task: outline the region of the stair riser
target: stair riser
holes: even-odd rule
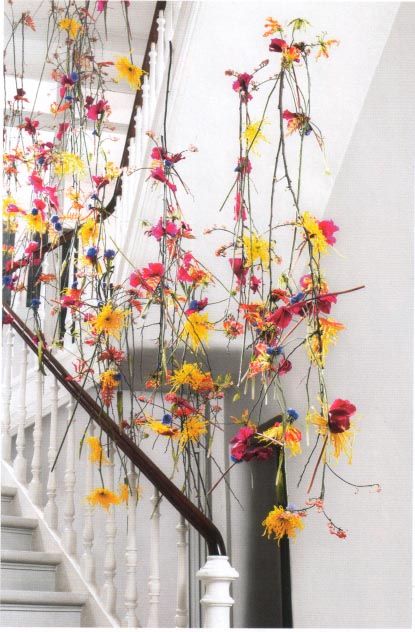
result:
[[[57,627],[80,627],[81,621],[81,607],[69,607],[49,606],[41,604],[39,606],[7,604],[3,603],[0,607],[2,625],[13,627]]]
[[[1,515],[17,515],[17,514],[15,503],[15,497],[5,496],[1,495]]]
[[[38,564],[21,564],[14,562],[3,562],[0,567],[1,571],[2,588],[16,590],[33,590],[56,591],[56,566],[50,566]]]
[[[3,549],[23,550],[27,551],[32,549],[33,535],[33,531],[30,529],[22,529],[10,527],[1,527],[1,545]]]

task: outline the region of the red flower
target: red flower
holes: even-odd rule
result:
[[[243,157],[238,159],[238,164],[234,171],[236,171],[242,174],[250,174],[252,170],[252,166],[250,161],[248,157]]]
[[[333,433],[342,433],[350,428],[350,418],[356,411],[356,407],[352,403],[347,400],[336,399],[329,408],[329,419],[328,423],[330,431]]]
[[[285,306],[281,306],[269,315],[266,322],[272,322],[277,328],[283,329],[288,326],[292,319],[292,313],[291,309]]]
[[[130,286],[136,287],[139,285],[151,293],[157,287],[165,270],[163,264],[155,262],[157,263],[150,263],[147,268],[143,268],[141,271],[137,270],[131,273],[130,278]]]
[[[283,357],[282,357],[279,363],[277,370],[277,375],[281,376],[289,372],[292,368],[292,362],[287,359]]]
[[[60,123],[59,126],[58,131],[56,134],[56,136],[57,140],[61,141],[65,132],[66,132],[69,127],[69,123],[65,122],[67,123]]]
[[[18,126],[21,130],[22,129],[28,133],[33,136],[36,134],[37,128],[39,125],[39,121],[30,119],[30,117],[25,117],[25,123]]]
[[[29,182],[33,187],[35,193],[38,193],[43,191],[43,181],[41,177],[34,171],[33,171],[31,175],[29,177]]]
[[[272,298],[272,300],[277,302],[278,300],[282,300],[286,305],[289,301],[289,299],[286,291],[282,289],[273,289],[271,294]]]
[[[286,41],[282,39],[276,38],[272,38],[269,47],[269,51],[281,53],[284,49],[288,47],[288,45]]]
[[[246,103],[247,101],[252,99],[252,95],[248,91],[250,82],[253,76],[247,73],[240,73],[237,78],[232,85],[233,90],[239,93],[242,101]]]
[[[237,278],[238,282],[242,285],[246,285],[246,278],[248,270],[243,266],[243,259],[238,257],[239,258],[230,258],[229,261],[233,272]]]
[[[328,315],[331,311],[332,304],[337,302],[337,297],[332,295],[328,294],[326,295],[321,295],[317,298],[316,303],[316,310],[322,312]]]
[[[333,245],[336,243],[336,239],[334,236],[334,232],[338,231],[339,227],[335,225],[332,220],[324,220],[318,222],[319,227],[323,233],[326,240],[329,245]]]
[[[246,461],[250,461],[254,459],[261,460],[266,460],[272,457],[273,452],[272,448],[266,447],[250,447],[250,441],[256,431],[253,427],[242,427],[232,439],[231,439],[230,443],[234,445],[231,449],[231,459],[235,462]]]
[[[252,275],[250,279],[250,289],[255,293],[257,292],[261,283],[261,280],[254,275]]]
[[[109,184],[109,179],[103,176],[92,176],[92,179],[98,190],[103,187]]]
[[[97,11],[100,13],[105,10],[107,6],[108,0],[97,0],[96,7]]]
[[[24,252],[30,255],[34,253],[38,250],[39,246],[39,243],[35,241],[30,241],[27,245]]]

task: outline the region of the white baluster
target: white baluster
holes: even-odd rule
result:
[[[153,510],[151,518],[150,533],[150,573],[148,585],[149,589],[149,609],[147,627],[151,628],[155,628],[159,627],[159,612],[160,590],[160,508],[160,497],[157,488],[154,488],[153,496],[150,498],[153,505]]]
[[[115,615],[116,597],[116,588],[115,584],[116,568],[115,546],[116,530],[114,507],[110,506],[107,512],[105,530],[106,538],[104,568],[104,574],[105,580],[103,588],[103,599],[106,610],[110,615]],[[110,464],[106,466],[106,487],[112,491],[114,488],[114,449],[111,443],[109,454]]]
[[[157,59],[157,55],[156,44],[153,42],[151,45],[149,56],[150,60],[149,78],[150,90],[149,88],[150,114],[150,125],[153,125],[153,120],[156,103],[156,89],[157,73],[156,69]]]
[[[43,393],[43,375],[38,366],[35,372],[35,389],[36,393],[35,400],[35,420],[33,434],[33,454],[31,468],[32,477],[29,486],[29,490],[32,501],[40,507],[42,503],[42,456],[41,452],[42,444],[42,433],[43,411],[42,401]]]
[[[10,462],[11,458],[11,436],[10,432],[11,420],[11,394],[12,358],[13,354],[14,332],[11,326],[8,325],[4,327],[7,331],[4,337],[5,341],[4,366],[4,371],[2,395],[3,410],[2,427],[2,457],[6,462]]]
[[[28,363],[28,348],[22,339],[21,343],[20,356],[19,387],[19,391],[18,400],[16,404],[16,415],[18,426],[16,441],[16,456],[13,463],[14,470],[17,480],[21,483],[26,484],[27,480],[27,462],[25,456],[25,426],[27,413],[26,404],[27,373]]]
[[[135,119],[135,148],[134,165],[137,169],[142,166],[141,164],[142,156],[141,158],[142,150],[142,144],[143,140],[142,135],[143,135],[142,108],[138,107],[136,112]]]
[[[149,100],[149,84],[148,75],[145,75],[142,86],[142,106],[143,126],[143,130],[145,134],[149,129],[150,123]]]
[[[165,58],[164,53],[165,49],[164,44],[165,20],[163,11],[159,11],[159,16],[157,20],[158,27],[157,29],[158,33],[157,42],[157,92],[159,92],[161,85],[163,81],[164,74]]]
[[[73,420],[74,402],[71,396],[67,406],[68,414],[67,423],[70,424],[65,441],[66,441],[66,466],[64,478],[65,500],[64,510],[63,514],[64,518],[63,541],[65,548],[70,555],[76,555],[76,533],[74,528],[75,510],[75,503],[74,494],[76,478],[75,477],[75,447],[74,443],[75,435],[75,421]]]
[[[52,469],[57,453],[57,437],[58,415],[58,383],[56,378],[52,375],[52,380],[49,391],[51,407],[50,422],[50,431],[48,457],[49,471],[47,485],[47,502],[44,511],[46,520],[52,529],[57,530],[58,526],[58,507],[56,501],[57,490],[56,479],[56,469]]]
[[[135,137],[132,137],[129,142],[128,153],[128,164],[130,168],[134,166],[135,154]]]
[[[230,588],[231,582],[238,578],[239,574],[230,564],[227,556],[208,556],[206,563],[203,568],[198,571],[197,576],[203,583],[205,587],[205,593],[201,600],[203,611],[203,628],[217,628],[226,629],[230,628],[230,610],[234,602],[230,595]]]
[[[136,613],[138,603],[137,580],[137,561],[138,563],[137,548],[136,517],[137,505],[136,500],[137,496],[136,494],[137,478],[134,467],[131,463],[130,465],[129,478],[129,484],[132,492],[129,496],[128,503],[127,543],[126,550],[126,576],[125,603],[126,613],[124,622],[126,626],[134,628],[138,626],[139,622]]]
[[[85,580],[93,586],[95,583],[95,561],[93,553],[94,535],[93,523],[94,507],[89,503],[85,503],[84,508],[84,524],[82,536],[83,548],[82,567]],[[93,462],[87,459],[85,467],[85,482],[86,496],[90,493],[93,488],[94,476],[94,466]],[[89,428],[89,435],[94,437],[94,425],[92,421]]]
[[[177,582],[177,597],[175,623],[177,627],[188,628],[188,553],[187,534],[189,529],[183,517],[180,515],[180,520],[176,528],[178,535],[177,549],[178,557]]]

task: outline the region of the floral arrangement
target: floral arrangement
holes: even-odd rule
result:
[[[48,72],[58,89],[59,99],[49,105],[54,120],[53,137],[45,141],[38,120],[25,114],[30,105],[24,87],[24,67],[14,69],[16,93],[7,99],[4,168],[6,196],[3,201],[3,223],[8,239],[4,247],[4,284],[12,304],[21,292],[28,290],[28,316],[38,339],[40,366],[43,348],[60,348],[69,332],[75,357],[71,378],[85,387],[94,387],[96,401],[136,443],[162,441],[172,454],[173,476],[180,468],[184,475],[183,492],[200,494],[197,501],[209,511],[209,496],[232,467],[245,461],[265,461],[277,455],[276,505],[263,520],[264,534],[279,541],[285,536],[294,537],[311,509],[324,514],[331,533],[343,539],[347,534],[324,512],[325,477],[330,474],[358,488],[335,473],[335,460],[345,457],[351,463],[357,406],[347,399],[347,392],[330,396],[325,374],[325,359],[345,326],[331,315],[340,297],[360,288],[330,289],[322,267],[334,248],[339,227],[330,219],[319,220],[301,199],[303,156],[309,143],[316,142],[324,154],[323,134],[311,115],[310,77],[315,58],[327,58],[338,41],[321,36],[304,42],[310,24],[297,18],[284,27],[271,17],[265,22],[270,56],[250,72],[226,70],[239,112],[237,135],[239,147],[232,184],[220,210],[229,211],[229,225],[206,228],[207,235],[226,233],[227,243],[217,244],[216,255],[228,260],[229,279],[222,281],[200,261],[192,244],[196,237],[186,219],[179,193],[189,191],[179,174],[181,160],[190,159],[195,147],[171,151],[166,136],[147,131],[151,148],[147,170],[149,183],[163,192],[159,218],[154,225],[143,219],[143,231],[158,255],[136,268],[131,266],[127,280],[114,282],[116,265],[125,255],[114,242],[106,224],[106,204],[112,187],[122,174],[107,152],[111,110],[106,90],[112,81],[126,81],[132,90],[139,90],[144,72],[129,56],[100,60],[95,47],[103,20],[106,31],[107,1],[97,1],[87,10],[70,1],[65,7],[51,5],[48,46]],[[266,230],[260,229],[250,193],[259,144],[268,142],[265,129],[276,110],[278,136],[270,172],[271,192]],[[82,443],[101,474],[102,487],[92,490],[87,500],[106,509],[139,496],[139,490],[131,488],[124,460],[119,492],[105,488],[102,470],[111,461],[107,438],[90,436],[86,427]],[[223,400],[227,389],[233,392],[234,401],[250,391],[254,405],[233,421],[239,427],[230,444],[231,466],[223,473],[210,452],[216,433],[223,430]],[[286,453],[298,458],[304,450],[303,431],[316,433],[300,479],[310,470],[305,507],[295,509],[289,502],[286,475]],[[309,410],[304,420],[286,401],[283,386],[298,353],[305,353],[309,363],[305,392]],[[237,376],[213,374],[209,357],[208,339],[217,334],[241,350]],[[136,390],[136,369],[140,340],[155,345],[150,368],[144,377],[145,389]],[[218,481],[206,490],[196,456],[201,449],[218,468]],[[17,30],[37,29],[30,13],[14,16],[12,4],[11,36],[5,51],[13,45]],[[48,255],[49,266],[46,272],[43,255],[47,244],[55,244],[68,229],[75,229],[64,260],[60,248]],[[272,393],[277,411],[272,423],[261,426],[261,410]],[[277,238],[284,230],[290,234],[291,248],[287,261],[279,255]],[[209,313],[211,296],[222,293],[219,303],[225,305],[221,319],[214,321]],[[250,119],[251,100],[259,100],[265,92],[263,114],[259,120]],[[281,221],[277,200],[288,195],[293,215]],[[19,186],[29,183],[31,190],[30,205],[19,202]],[[296,164],[288,164],[287,143],[298,148]],[[128,2],[114,3],[124,16],[129,37]],[[44,325],[46,315],[55,320],[54,332],[48,339]],[[322,473],[318,495],[310,496],[318,472]],[[314,375],[318,381],[317,393],[309,392]],[[380,490],[377,483],[365,486]]]

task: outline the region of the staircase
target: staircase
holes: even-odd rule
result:
[[[1,589],[0,593],[2,625],[14,627],[81,627],[82,609],[88,597],[88,594],[60,590],[61,579],[60,568],[62,557],[59,553],[52,553],[42,550],[38,529],[38,520],[22,516],[18,505],[16,488],[3,485],[1,489]]]

